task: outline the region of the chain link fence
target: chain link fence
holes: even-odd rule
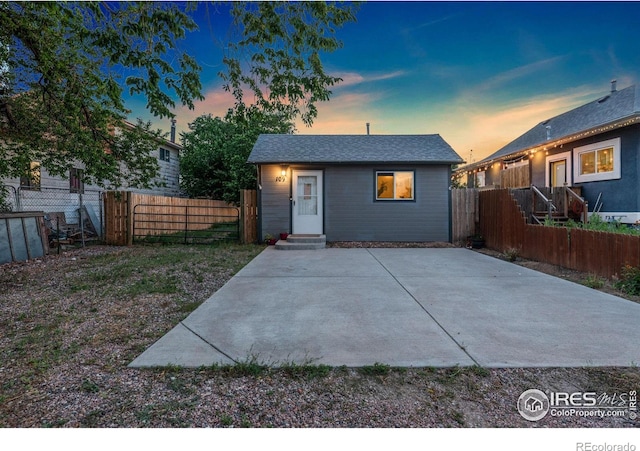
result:
[[[80,240],[96,238],[101,240],[104,235],[104,215],[102,197],[102,191],[85,189],[84,192],[72,192],[68,189],[42,186],[37,189],[30,189],[5,185],[5,202],[11,211],[15,212],[26,211],[44,211],[46,224],[59,240],[74,237]]]
[[[17,191],[15,187],[10,185],[0,185],[0,213],[7,212],[18,211],[18,206]]]

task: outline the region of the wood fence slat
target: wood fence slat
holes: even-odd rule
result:
[[[249,233],[247,241],[247,234],[241,237],[243,242],[255,242],[257,210],[256,195],[254,190],[244,190],[244,197],[249,200],[249,216],[243,214],[244,209],[233,206],[223,201],[206,199],[191,199],[141,194],[129,192],[106,192],[104,196],[105,212],[105,240],[107,244],[118,245],[131,245],[133,241],[134,213],[135,212],[138,231],[137,235],[151,235],[183,230],[194,231],[210,228],[212,224],[229,222],[240,221],[242,229]]]
[[[546,262],[608,278],[619,274],[624,265],[640,266],[640,236],[627,235],[574,228],[554,227],[528,224],[509,189],[499,189],[479,192],[479,230],[484,235],[487,246],[499,251],[504,251],[510,248],[517,248],[523,258]]]
[[[479,216],[478,189],[451,189],[452,220],[452,235],[451,239],[453,243],[466,241],[467,237],[475,234]]]

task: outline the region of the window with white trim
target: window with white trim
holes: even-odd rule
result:
[[[380,200],[384,201],[391,200],[414,200],[414,171],[376,171],[376,200]]]
[[[618,179],[620,178],[620,138],[616,138],[610,140],[579,147],[573,149],[574,173],[574,182],[580,183],[585,182]]]

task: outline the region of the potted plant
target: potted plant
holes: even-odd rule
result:
[[[285,232],[281,233],[280,234],[280,239],[283,240],[287,240],[289,234]]]
[[[467,242],[467,247],[470,248],[476,249],[483,248],[485,244],[485,240],[483,236],[481,234],[477,233],[473,235],[468,237]]]
[[[277,241],[274,236],[270,234],[266,234],[265,237],[265,243],[268,245],[275,245]]]

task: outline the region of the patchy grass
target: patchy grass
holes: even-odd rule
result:
[[[361,374],[367,376],[385,376],[389,374],[392,370],[391,366],[381,363],[377,362],[372,365],[362,367],[358,369]]]
[[[396,368],[381,362],[361,368],[331,367],[314,363],[269,363],[252,354],[239,364],[188,369],[170,366],[145,370],[127,368],[129,363],[209,297],[265,247],[221,243],[214,246],[192,246],[146,245],[127,248],[91,247],[32,262],[0,266],[0,422],[0,427],[337,427],[634,427],[634,423],[616,420],[546,418],[535,425],[525,420],[513,409],[520,393],[529,388],[552,389],[568,387],[575,390],[622,393],[640,387],[639,368],[578,368],[488,369],[477,366],[446,368]]]
[[[590,274],[584,278],[582,282],[582,284],[590,288],[595,289],[599,289],[604,288],[606,280],[596,275],[592,275]]]

